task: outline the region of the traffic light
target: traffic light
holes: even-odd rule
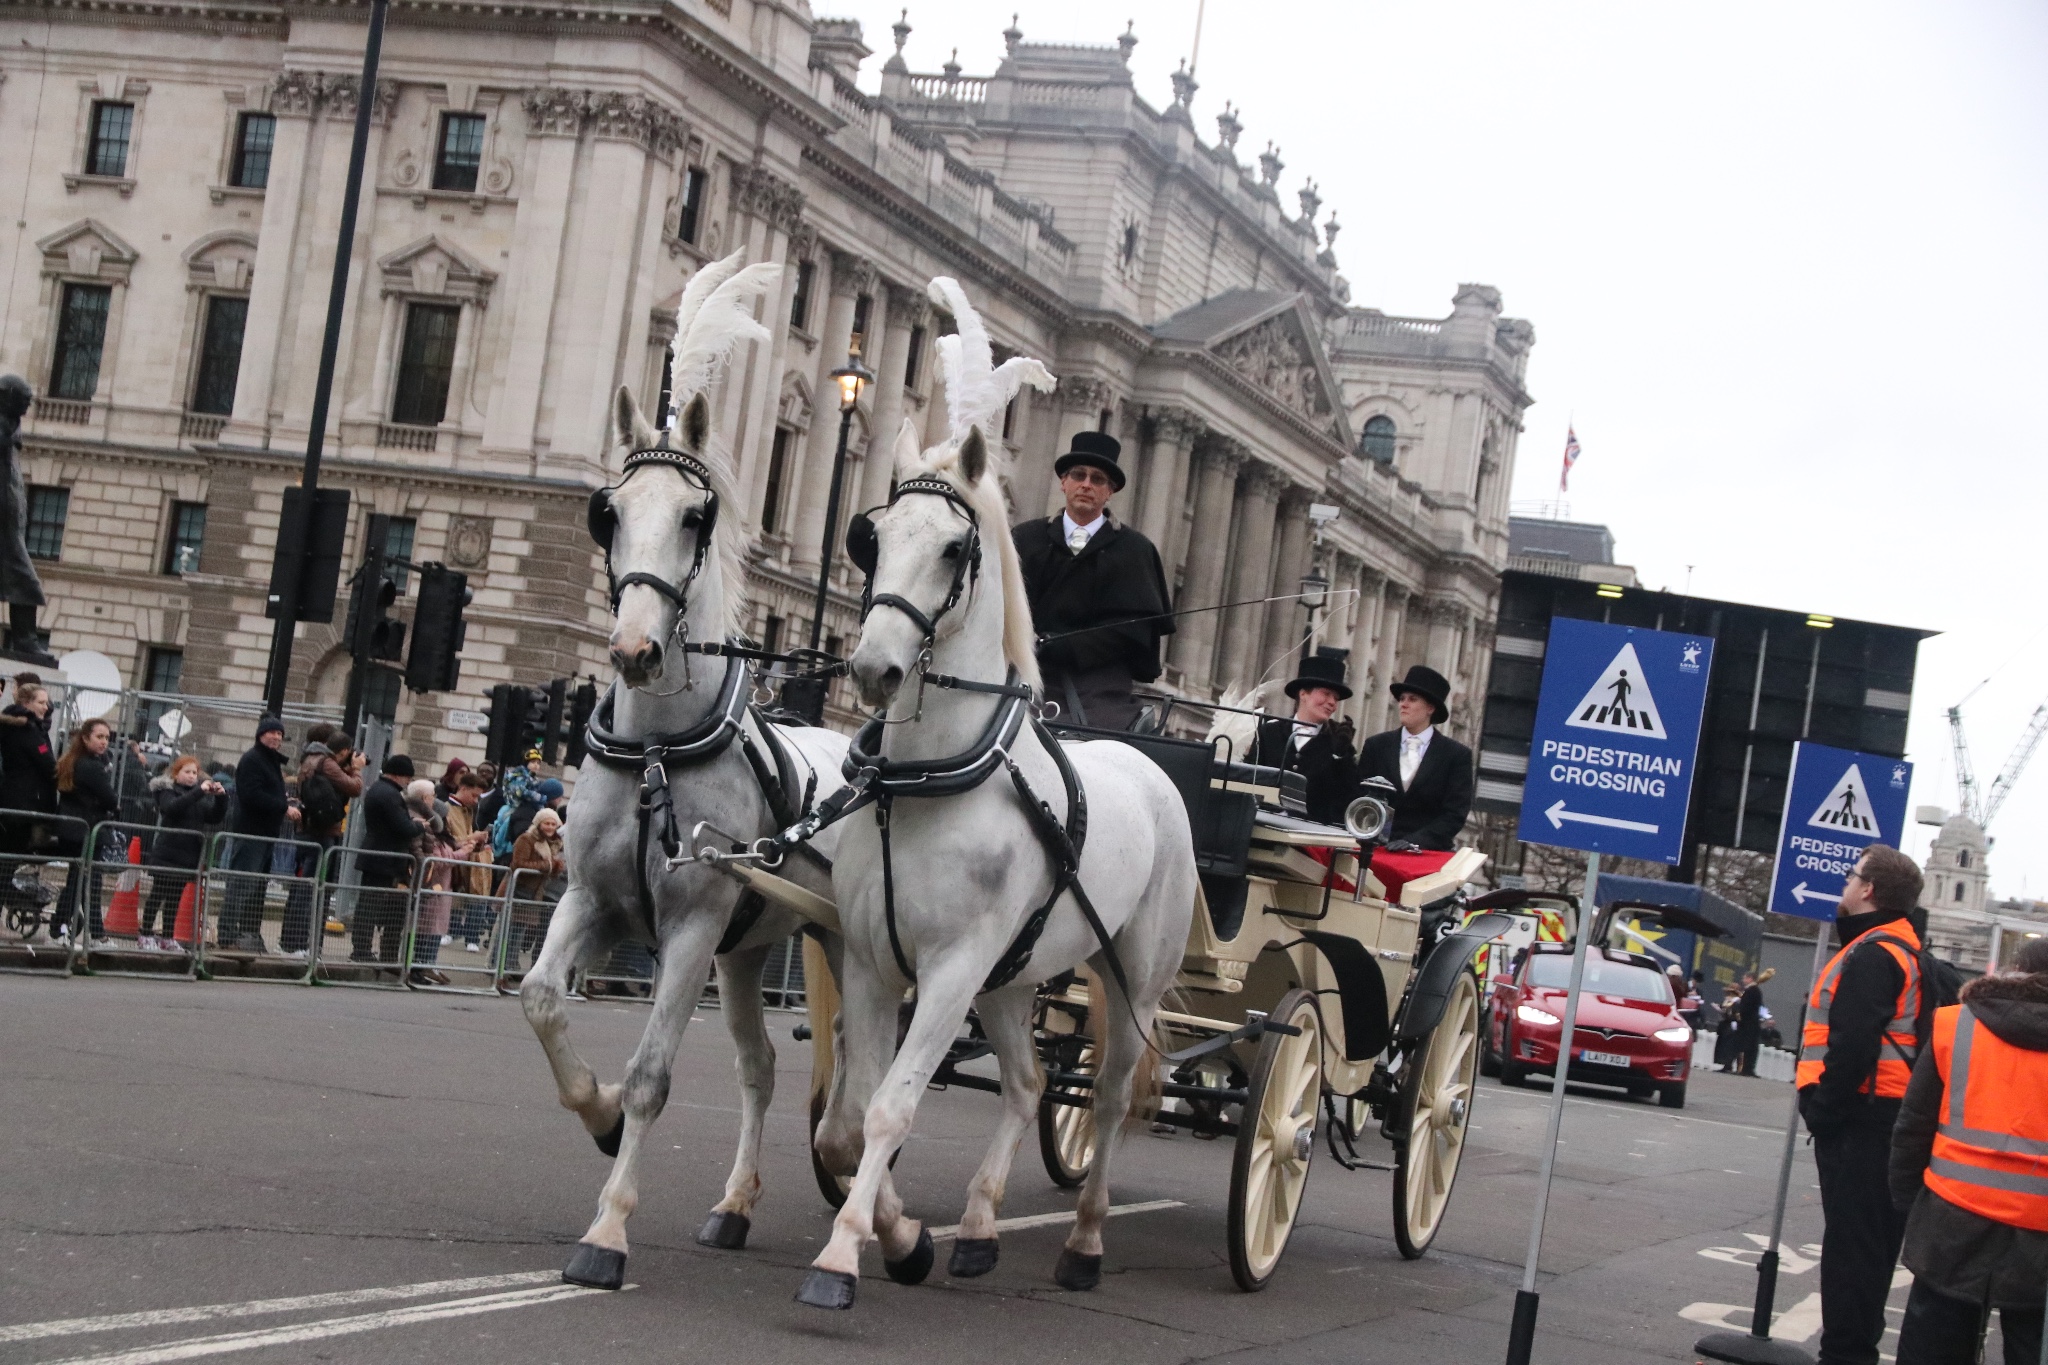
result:
[[[541,748],[546,731],[550,703],[549,688],[533,686],[519,689],[524,700],[518,742],[519,748],[518,761],[524,763],[527,752]]]
[[[510,768],[522,765],[524,761],[524,745],[520,742],[519,725],[523,719],[528,689],[515,684],[498,684],[491,689],[489,702],[484,709],[487,718],[486,739],[486,760],[496,766],[501,774]]]
[[[560,744],[562,724],[565,710],[568,682],[568,678],[556,678],[544,689],[545,707],[540,736],[540,745],[545,763],[552,767],[560,762]]]
[[[352,657],[361,665],[374,661],[399,662],[404,658],[405,623],[388,615],[398,595],[397,584],[388,576],[385,549],[388,539],[390,517],[374,513],[367,519],[365,557],[352,585],[349,616],[345,631]]]
[[[564,737],[566,745],[565,766],[579,767],[587,755],[587,731],[598,702],[599,693],[594,680],[585,680],[570,695],[570,713],[567,732]]]
[[[460,655],[467,634],[464,610],[474,598],[465,574],[447,569],[444,565],[431,562],[421,566],[417,604],[413,616],[412,646],[405,670],[406,685],[416,692],[452,691],[459,685]]]

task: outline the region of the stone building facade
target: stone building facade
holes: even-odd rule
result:
[[[1313,622],[1318,643],[1347,649],[1362,723],[1387,721],[1386,679],[1420,661],[1453,679],[1459,732],[1484,686],[1532,331],[1485,285],[1460,286],[1444,319],[1402,318],[1351,305],[1313,183],[1283,203],[1276,152],[1241,161],[1228,107],[1204,139],[1185,74],[1163,111],[1136,95],[1127,64],[1135,36],[1097,47],[1027,42],[1013,24],[1006,58],[989,77],[910,71],[903,23],[877,81],[859,25],[812,15],[803,0],[619,0],[586,8],[402,2],[393,7],[376,92],[322,479],[354,497],[346,564],[358,563],[367,512],[398,517],[392,550],[465,570],[475,591],[460,694],[386,695],[405,747],[424,759],[475,751],[480,741],[445,721],[495,683],[606,671],[602,565],[582,528],[583,498],[617,469],[606,413],[621,383],[658,409],[676,301],[690,272],[735,248],[788,265],[769,344],[742,350],[723,382],[717,412],[747,493],[752,631],[785,643],[807,634],[839,415],[829,376],[855,346],[877,375],[853,417],[845,514],[885,499],[891,472],[869,441],[909,421],[938,436],[932,343],[949,326],[922,291],[933,274],[958,277],[1004,349],[1041,356],[1061,379],[1055,394],[1019,398],[998,435],[1014,459],[1010,495],[1020,518],[1056,507],[1052,460],[1082,428],[1118,434],[1132,484],[1114,508],[1160,545],[1180,608],[1289,595],[1313,565],[1337,590]],[[26,429],[35,541],[50,592],[52,647],[104,650],[139,684],[257,697],[270,633],[262,613],[280,503],[305,447],[354,116],[365,4],[109,0],[90,8],[0,0],[0,123],[21,197],[0,328],[0,370],[20,370],[42,395]],[[1167,684],[1193,695],[1287,673],[1309,615],[1286,601],[1191,615],[1172,641]],[[300,626],[293,695],[338,701],[348,669],[336,624]],[[852,634],[859,582],[842,566],[825,635]]]

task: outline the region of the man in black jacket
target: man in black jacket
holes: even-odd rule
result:
[[[1473,757],[1470,749],[1437,730],[1450,719],[1446,703],[1451,686],[1437,671],[1418,664],[1389,688],[1396,700],[1401,728],[1370,737],[1362,747],[1356,772],[1360,783],[1377,775],[1395,788],[1389,851],[1452,850],[1469,813],[1473,798]]]
[[[234,836],[229,862],[231,873],[227,906],[215,933],[221,946],[256,952],[266,951],[261,935],[262,908],[274,845],[265,841],[294,836],[285,827],[298,821],[298,808],[291,801],[285,779],[284,724],[278,717],[267,715],[259,720],[255,742],[240,758],[235,771],[235,809],[230,831]]]
[[[1102,728],[1127,729],[1141,710],[1131,696],[1133,682],[1149,682],[1160,676],[1159,639],[1174,631],[1159,553],[1144,535],[1108,516],[1107,503],[1127,483],[1118,463],[1121,443],[1102,432],[1077,432],[1069,451],[1054,464],[1066,505],[1057,515],[1020,522],[1012,531],[1038,636],[1045,695],[1062,706],[1067,720]]]
[[[407,896],[411,882],[414,841],[427,827],[408,810],[403,789],[414,778],[414,767],[408,755],[394,753],[382,762],[379,780],[367,786],[355,816],[364,823],[359,860],[362,888],[351,927],[352,961],[396,962],[406,914]],[[382,940],[374,954],[371,942],[381,928]]]
[[[1302,773],[1306,782],[1308,819],[1339,825],[1356,784],[1353,730],[1349,719],[1334,719],[1337,707],[1353,693],[1344,681],[1343,659],[1319,655],[1301,661],[1300,675],[1286,684],[1284,691],[1296,704],[1293,719],[1277,717],[1261,722],[1248,762]]]

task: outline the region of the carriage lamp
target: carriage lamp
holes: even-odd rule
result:
[[[847,364],[831,373],[831,377],[840,388],[840,409],[843,415],[841,445],[843,451],[845,440],[845,419],[855,408],[866,385],[875,381],[875,375],[861,364],[859,349],[855,348],[849,352]]]

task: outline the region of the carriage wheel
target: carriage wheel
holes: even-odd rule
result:
[[[1046,1098],[1041,1099],[1037,1126],[1042,1161],[1051,1180],[1060,1188],[1077,1188],[1085,1180],[1096,1150],[1097,1132],[1091,1090],[1048,1085]],[[1082,1049],[1072,1069],[1076,1074],[1094,1074],[1095,1050],[1092,1044]],[[1055,1091],[1092,1100],[1089,1105],[1077,1106],[1055,1102],[1048,1096]]]
[[[1315,1125],[1321,1094],[1322,1027],[1315,996],[1297,988],[1284,996],[1268,1018],[1299,1030],[1298,1034],[1266,1033],[1262,1039],[1239,1120],[1231,1178],[1228,1237],[1232,1274],[1240,1288],[1250,1293],[1263,1288],[1276,1270],[1294,1225],[1314,1151]]]
[[[1480,1047],[1477,993],[1471,973],[1461,973],[1442,1019],[1414,1061],[1405,1097],[1407,1139],[1397,1145],[1393,1200],[1395,1238],[1402,1255],[1411,1260],[1424,1254],[1438,1231],[1461,1159],[1474,1094]]]

